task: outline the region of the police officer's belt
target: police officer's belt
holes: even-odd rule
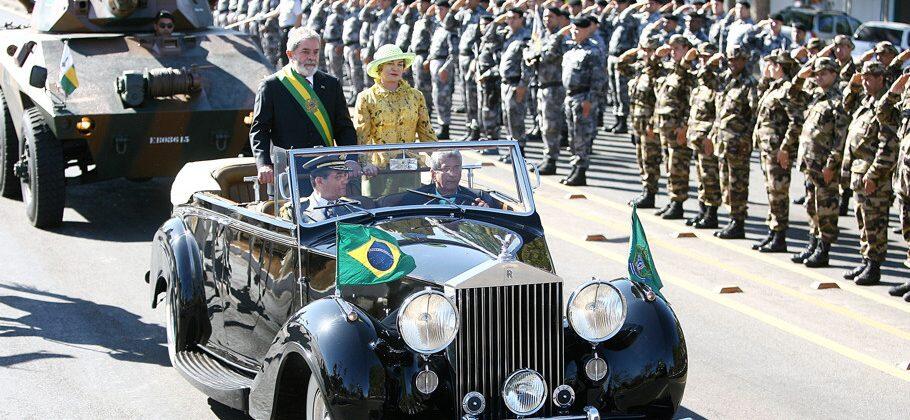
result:
[[[328,43],[337,43],[341,42],[341,38],[335,38],[333,39],[326,39],[325,42]]]
[[[588,86],[583,86],[585,87],[580,87],[568,90],[568,95],[573,96],[571,95],[576,95],[586,93],[590,91],[590,87]]]
[[[359,45],[359,41],[348,41],[350,42],[345,42],[344,45],[345,46]]]
[[[538,86],[540,89],[544,89],[563,86],[561,85],[563,84],[559,81],[554,81],[556,82],[552,82],[541,84]]]
[[[417,50],[416,49],[415,54],[423,56],[423,55],[427,55],[429,52],[430,51],[425,49],[423,50]]]
[[[431,58],[434,60],[447,60],[448,58],[448,56],[444,55],[438,55]]]
[[[503,79],[503,84],[514,85],[518,84],[520,82],[521,78],[520,76],[515,76],[517,77],[511,77]]]

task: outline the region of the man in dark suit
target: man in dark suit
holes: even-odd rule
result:
[[[454,150],[434,152],[430,157],[432,183],[413,190],[404,195],[399,205],[446,204],[451,204],[468,206],[489,207],[500,209],[506,208],[501,201],[494,199],[489,193],[464,187],[459,185],[462,177],[462,158],[460,152]]]
[[[354,127],[347,108],[341,84],[336,78],[317,70],[319,60],[321,40],[319,34],[309,28],[294,28],[289,35],[286,52],[290,64],[263,80],[257,93],[250,133],[251,147],[257,163],[259,182],[263,184],[273,183],[274,179],[271,152],[273,146],[286,149],[330,146],[355,145],[357,141]],[[354,172],[353,176],[359,176],[360,167],[353,161],[348,164]],[[317,98],[307,98],[308,92],[313,92]]]

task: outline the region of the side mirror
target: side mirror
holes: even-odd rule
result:
[[[30,86],[41,89],[45,88],[47,79],[47,69],[41,66],[35,65],[31,69],[29,81]]]

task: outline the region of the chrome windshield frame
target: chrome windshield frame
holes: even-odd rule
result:
[[[298,178],[296,158],[303,158],[334,154],[357,154],[362,153],[405,150],[412,151],[422,151],[439,149],[456,150],[488,148],[508,148],[513,160],[512,166],[514,179],[517,184],[516,189],[525,208],[523,212],[486,208],[470,208],[474,210],[495,213],[501,213],[516,216],[533,216],[536,211],[530,179],[526,167],[526,163],[521,153],[517,142],[505,140],[493,140],[491,141],[477,141],[429,142],[390,144],[323,147],[287,150],[290,174],[291,192],[293,201],[295,221],[298,226],[314,227],[355,217],[364,212],[357,212],[347,215],[317,222],[307,223],[300,219],[297,205],[300,201],[300,191],[297,182]],[[426,206],[409,206],[394,207],[402,209],[426,208]],[[451,205],[430,205],[434,208],[443,207],[451,207]]]

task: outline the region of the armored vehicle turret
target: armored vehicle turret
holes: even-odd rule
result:
[[[236,156],[248,148],[248,124],[258,82],[274,70],[249,34],[212,27],[213,17],[207,0],[37,0],[32,11],[30,24],[0,30],[0,185],[0,193],[7,198],[23,198],[30,221],[37,227],[51,227],[61,223],[67,187],[76,184],[122,177],[136,180],[175,175],[186,162]]]

